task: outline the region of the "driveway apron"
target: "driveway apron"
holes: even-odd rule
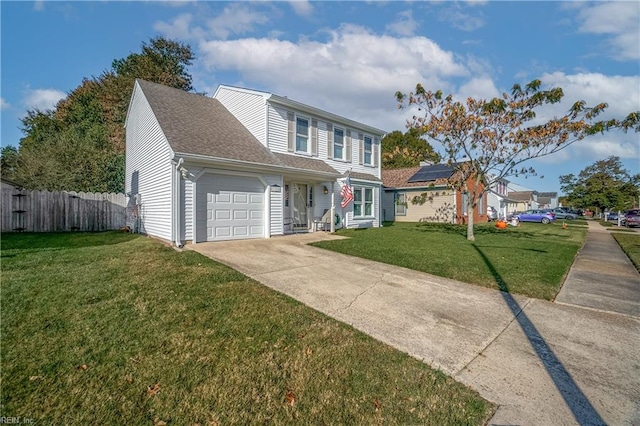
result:
[[[500,405],[490,424],[548,425],[595,424],[640,424],[640,351],[636,348],[640,337],[640,318],[542,301],[483,288],[419,272],[332,252],[306,245],[313,241],[342,238],[319,232],[264,239],[194,244],[187,247],[230,266],[264,284],[421,360],[477,390],[483,397]]]

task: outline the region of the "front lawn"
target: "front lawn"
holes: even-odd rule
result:
[[[546,225],[535,223],[522,223],[518,228],[497,229],[494,224],[480,224],[475,227],[476,242],[466,241],[466,226],[449,224],[411,223],[395,223],[388,226],[363,230],[340,230],[338,234],[352,238],[348,239],[315,243],[314,245],[339,252],[399,266],[482,286],[549,300],[554,299],[586,235],[586,228],[569,226],[563,230],[560,222]]]
[[[627,255],[634,265],[640,272],[640,235],[630,230],[626,230],[634,233],[613,233],[611,234],[616,240],[622,249]]]
[[[0,416],[32,419],[37,424],[225,425],[230,424],[484,424],[496,408],[475,392],[413,358],[309,308],[193,251],[178,252],[148,238],[120,233],[80,234],[2,234],[1,402]]]

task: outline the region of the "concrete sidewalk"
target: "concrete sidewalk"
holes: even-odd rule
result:
[[[339,238],[325,233],[313,233],[267,239],[198,244],[188,247],[222,262],[271,287],[356,328],[421,360],[479,391],[482,396],[500,405],[490,424],[548,425],[581,424],[640,424],[640,351],[636,348],[640,337],[640,318],[516,296],[393,266],[344,255],[308,246],[313,240]]]
[[[576,305],[605,311],[640,317],[640,274],[606,228],[592,220],[588,220],[589,229],[586,241],[573,264],[563,286],[556,299],[557,303]]]

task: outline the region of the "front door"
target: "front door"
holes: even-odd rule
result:
[[[307,212],[308,200],[308,188],[306,184],[293,183],[291,188],[292,192],[293,204],[292,202],[293,215],[292,213],[294,230],[308,229],[308,216]]]

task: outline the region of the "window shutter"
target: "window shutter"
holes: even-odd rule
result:
[[[333,125],[329,123],[327,123],[327,139],[328,143],[327,150],[327,158],[332,160],[333,156],[333,136],[334,138],[333,131]]]
[[[318,156],[318,122],[316,119],[312,119],[311,122],[311,152],[312,156]]]
[[[361,133],[358,134],[359,142],[359,164],[361,164],[361,166],[364,162],[364,135]]]
[[[379,140],[376,138],[373,145],[372,149],[373,161],[373,165],[376,167],[378,167],[378,156],[379,144]]]
[[[346,156],[346,161],[351,163],[352,159],[352,143],[351,130],[347,130],[346,143],[345,142]]]
[[[293,152],[295,148],[295,129],[294,114],[291,112],[287,112],[288,128],[288,150],[289,152]]]

